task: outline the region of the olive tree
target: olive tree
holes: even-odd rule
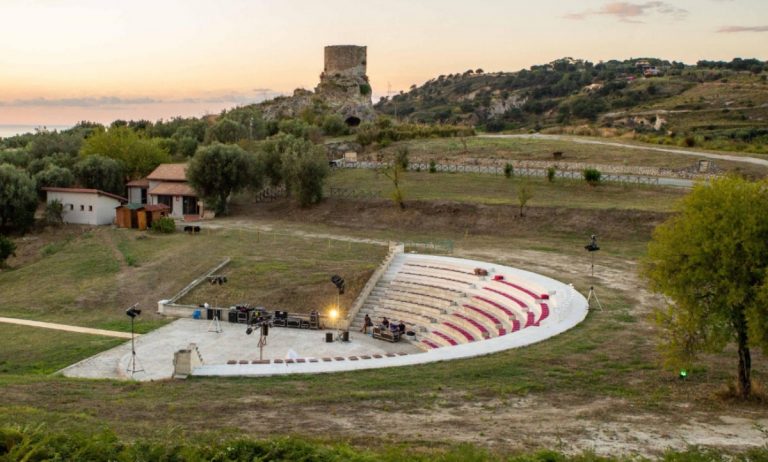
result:
[[[37,204],[37,196],[34,180],[25,172],[9,164],[1,164],[0,169],[0,229],[11,228],[24,231],[32,225]]]
[[[74,175],[78,183],[83,187],[92,189],[96,189],[120,195],[124,194],[124,171],[120,162],[110,158],[98,155],[91,155],[80,160],[73,168]]]
[[[187,171],[187,179],[198,194],[211,204],[217,214],[223,215],[227,213],[227,204],[230,195],[241,190],[254,183],[253,177],[256,173],[255,157],[236,145],[227,145],[216,143],[209,146],[199,148],[189,164]]]
[[[662,332],[662,350],[669,365],[686,367],[702,352],[721,352],[727,345],[735,343],[738,357],[737,387],[738,395],[745,399],[752,393],[750,346],[768,350],[768,217],[768,183],[748,181],[736,178],[726,178],[696,186],[680,205],[678,213],[655,230],[643,266],[643,273],[653,289],[664,295],[669,302],[657,311],[657,320]]]

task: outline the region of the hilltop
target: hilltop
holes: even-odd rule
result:
[[[737,58],[729,62],[699,61],[695,66],[652,58],[594,63],[579,59],[563,58],[544,65],[539,65],[516,72],[485,72],[481,69],[440,76],[390,98],[382,98],[374,107],[380,113],[418,123],[470,124],[494,132],[509,130],[564,132],[592,135],[623,135],[629,133],[641,140],[712,148],[763,152],[761,145],[768,141],[768,64],[758,60]]]

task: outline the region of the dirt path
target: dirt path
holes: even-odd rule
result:
[[[131,339],[131,333],[122,332],[107,330],[90,328],[54,323],[36,321],[14,318],[0,317],[0,322],[4,323],[57,330],[71,332],[104,336],[127,339]]]
[[[752,157],[738,155],[718,154],[705,151],[675,149],[625,143],[610,141],[604,141],[575,136],[557,135],[531,134],[515,134],[513,135],[477,135],[483,138],[511,138],[541,140],[547,140],[566,141],[584,144],[591,144],[629,149],[645,150],[696,157],[704,157],[712,159],[752,164],[764,167],[768,167],[768,160]]]

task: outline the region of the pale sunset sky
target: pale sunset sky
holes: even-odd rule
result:
[[[594,61],[648,56],[693,63],[700,59],[729,60],[735,57],[768,59],[768,0],[561,1],[475,0],[131,0],[0,0],[0,124],[73,124],[82,119],[107,123],[115,119],[166,118],[178,115],[197,116],[287,93],[298,87],[313,89],[323,68],[323,46],[337,44],[368,45],[368,72],[374,91],[374,101],[387,93],[388,82],[395,92],[437,76],[479,68],[489,71],[515,71],[566,56]]]

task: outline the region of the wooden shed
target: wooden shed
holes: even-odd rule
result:
[[[151,227],[153,221],[161,217],[168,215],[170,209],[167,205],[161,204],[145,204],[127,203],[116,208],[116,218],[117,226],[121,228],[132,228],[141,230],[145,230]]]
[[[118,227],[123,228],[136,228],[138,224],[137,210],[143,209],[144,205],[135,203],[128,203],[116,207],[116,222]]]

